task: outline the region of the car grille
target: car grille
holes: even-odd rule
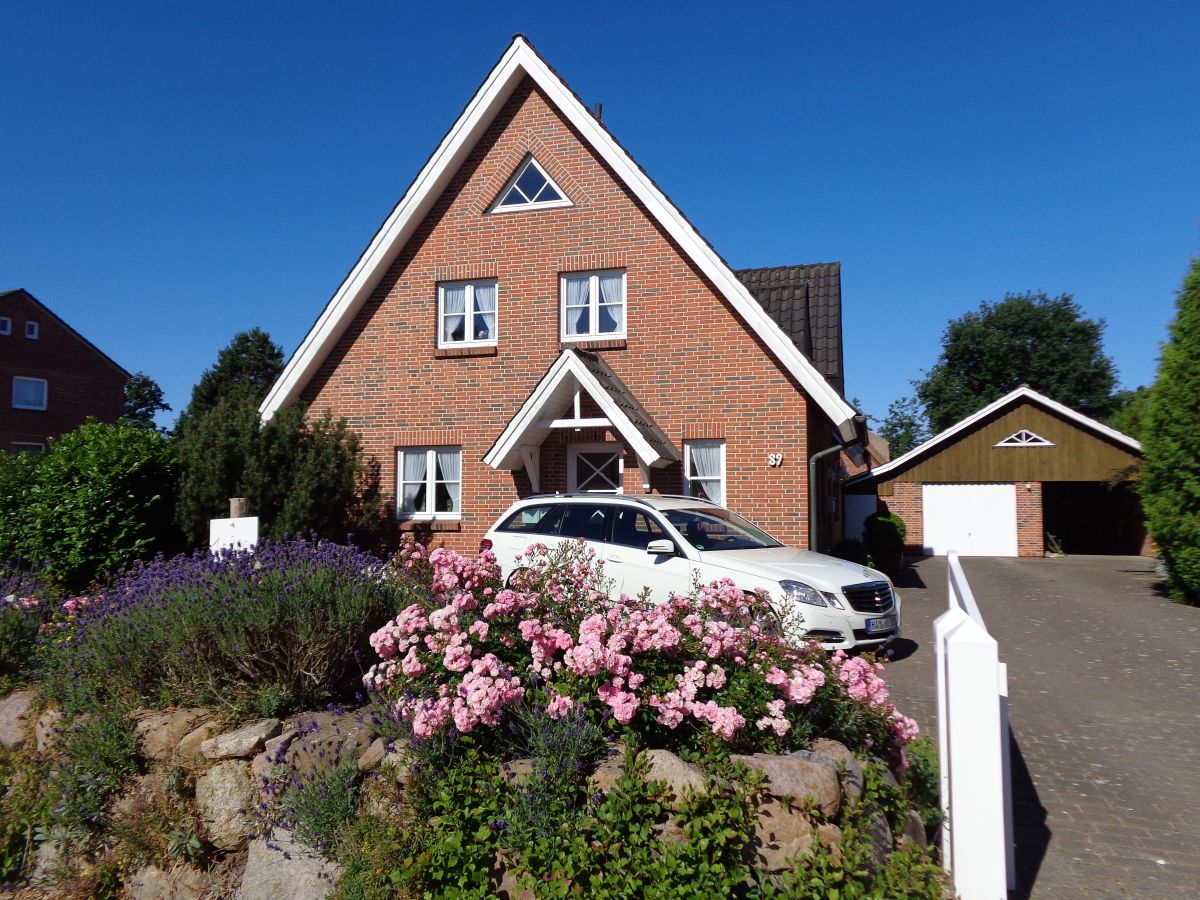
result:
[[[846,586],[842,588],[842,592],[853,609],[859,612],[876,614],[889,612],[895,606],[890,585],[883,581]]]

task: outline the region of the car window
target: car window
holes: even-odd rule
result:
[[[562,504],[549,503],[528,506],[520,509],[511,514],[499,527],[496,531],[535,534],[553,534],[563,510]]]
[[[669,538],[663,527],[644,511],[630,508],[617,508],[613,514],[612,543],[644,549],[652,540]]]
[[[559,524],[558,533],[560,537],[581,538],[591,541],[604,541],[607,533],[607,523],[611,507],[606,505],[585,503],[564,504],[564,510]]]
[[[716,508],[674,509],[663,512],[665,517],[695,549],[704,551],[758,549],[782,546],[778,542],[746,520],[727,510]]]

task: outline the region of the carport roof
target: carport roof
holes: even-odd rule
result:
[[[847,485],[857,484],[870,480],[885,478],[889,475],[902,471],[918,461],[934,454],[954,439],[1001,410],[1024,401],[1032,402],[1060,416],[1137,454],[1141,454],[1140,442],[1098,421],[1080,413],[1031,389],[1026,385],[1022,385],[903,455],[882,466],[848,480]]]

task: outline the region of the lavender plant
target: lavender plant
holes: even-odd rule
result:
[[[241,551],[212,555],[204,551],[139,565],[96,596],[69,601],[48,630],[45,670],[47,692],[73,711],[108,702],[201,704],[219,706],[236,715],[262,711],[264,697],[282,714],[289,707],[320,703],[354,682],[356,652],[365,647],[367,635],[403,606],[414,590],[403,580],[386,573],[381,561],[365,551],[329,543],[294,540],[262,543],[253,553]]]

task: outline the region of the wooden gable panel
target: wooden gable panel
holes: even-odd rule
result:
[[[1097,481],[1130,480],[1130,471],[1140,460],[1136,454],[1036,405],[1026,402],[982,423],[938,452],[892,477],[888,481],[920,482]],[[994,446],[1024,428],[1051,442],[1055,446]]]

